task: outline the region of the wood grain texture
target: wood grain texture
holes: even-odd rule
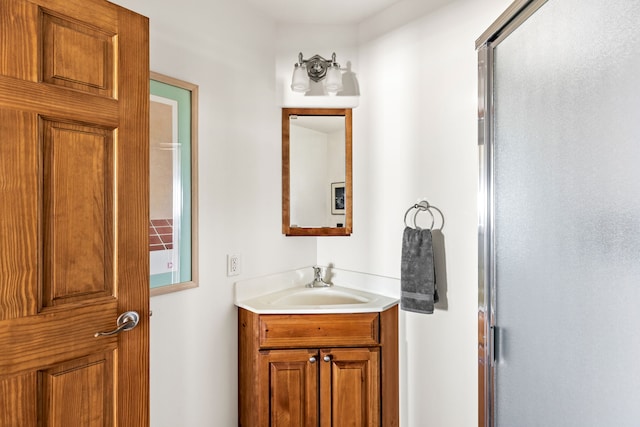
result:
[[[119,336],[119,354],[126,355],[118,364],[116,382],[119,390],[117,424],[123,426],[148,426],[150,422],[149,415],[149,255],[148,251],[149,191],[149,106],[150,100],[149,77],[149,25],[148,18],[118,7],[119,37],[119,63],[118,67],[119,115],[123,119],[118,132],[116,163],[119,165],[117,171],[117,234],[119,238],[116,245],[118,255],[117,270],[118,281],[117,288],[119,313],[134,309],[140,314],[141,322],[135,329]]]
[[[319,366],[317,350],[301,349],[303,350],[278,350],[259,352],[260,365],[259,374],[261,384],[268,384],[268,389],[263,386],[263,393],[260,393],[260,400],[264,396],[268,396],[269,417],[268,426],[314,427],[318,425],[317,419],[318,409],[318,370]],[[262,424],[267,420],[262,419],[258,421]],[[311,357],[317,359],[312,362]]]
[[[399,392],[399,341],[398,336],[399,326],[398,315],[399,307],[396,305],[380,314],[381,368],[381,405],[382,427],[399,427],[399,407],[400,403]]]
[[[282,233],[289,236],[291,231],[290,210],[290,190],[291,186],[290,181],[290,127],[290,113],[289,109],[282,109],[281,121],[282,137],[282,146],[281,150],[282,160]]]
[[[268,381],[264,381],[259,374],[260,369],[259,346],[259,315],[239,307],[238,312],[238,418],[240,427],[248,427],[266,425],[260,422],[260,416],[264,417],[264,412],[268,413]]]
[[[380,383],[379,348],[374,348],[323,349],[320,353],[320,427],[339,427],[343,426],[368,427],[380,427]],[[325,356],[331,360],[325,362]]]
[[[345,129],[346,133],[345,138],[345,212],[345,234],[350,235],[353,231],[353,212],[354,208],[353,203],[353,179],[352,175],[353,165],[353,140],[352,109],[345,109],[344,113],[345,117]]]
[[[113,409],[114,391],[112,386],[115,367],[114,351],[98,354],[63,363],[52,368],[39,372],[39,392],[40,412],[43,420],[47,420],[47,427],[101,427],[113,425]]]
[[[0,108],[0,194],[2,200],[0,204],[0,265],[0,321],[36,314],[38,307],[39,241],[38,232],[39,211],[38,207],[39,181],[38,167],[39,153],[37,138],[38,121],[35,114]]]
[[[350,234],[345,227],[319,227],[309,228],[289,227],[287,232],[282,233],[288,236],[344,236]]]
[[[79,305],[70,309],[66,307],[49,309],[37,316],[31,316],[5,321],[0,326],[0,346],[2,353],[0,360],[0,372],[2,376],[15,375],[35,370],[41,367],[55,365],[69,359],[79,358],[94,351],[99,352],[116,348],[117,337],[94,338],[94,332],[113,330],[117,315],[115,298],[107,298],[98,304]]]
[[[119,14],[122,8],[110,2],[98,0],[91,0],[91,7],[88,7],[88,0],[31,0],[39,5],[42,10],[50,14],[66,18],[76,22],[90,24],[96,28],[101,28],[108,32],[112,31],[116,33],[121,26],[120,18]]]
[[[10,49],[0,49],[0,75],[7,76],[12,78],[34,82],[38,82],[38,70],[36,66],[38,59],[38,22],[39,8],[34,4],[19,0],[1,0],[0,5],[0,40],[14,48]],[[27,19],[15,19],[16,16],[24,17]]]
[[[379,344],[379,313],[358,313],[354,314],[277,315],[260,315],[260,348],[289,348],[335,346],[366,346]]]
[[[109,98],[104,98],[51,85],[46,85],[12,78],[0,75],[0,107],[10,107],[21,111],[35,113],[45,117],[55,117],[59,120],[65,119],[78,123],[85,123],[102,126],[109,128],[117,128],[119,124],[118,113],[119,106],[117,101]],[[57,99],[55,104],[49,103],[47,99]]]
[[[21,420],[25,426],[35,426],[37,422],[37,376],[35,372],[29,374],[7,377],[0,377],[0,409],[0,427],[15,427],[16,420]]]

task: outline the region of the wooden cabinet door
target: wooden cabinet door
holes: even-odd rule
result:
[[[274,350],[260,352],[259,382],[262,386],[259,395],[264,397],[268,396],[268,404],[257,405],[262,416],[260,425],[275,427],[318,427],[318,350]]]
[[[103,0],[0,0],[0,427],[69,427],[148,426],[149,312],[148,227],[148,128],[149,112],[148,19]],[[141,318],[137,328],[119,335],[95,338],[94,333],[113,330],[120,313],[135,310]]]
[[[326,349],[320,351],[320,427],[375,427],[380,426],[380,381],[379,348],[347,348],[345,349]]]

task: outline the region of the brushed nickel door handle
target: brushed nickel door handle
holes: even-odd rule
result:
[[[117,319],[117,326],[114,330],[106,332],[98,332],[94,334],[94,337],[107,336],[111,336],[119,333],[123,331],[128,331],[134,328],[138,325],[139,321],[139,314],[134,311],[129,311],[121,314]]]

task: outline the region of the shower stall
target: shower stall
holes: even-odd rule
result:
[[[486,427],[565,427],[640,426],[640,0],[516,0],[478,40],[480,181],[479,194],[479,425]]]

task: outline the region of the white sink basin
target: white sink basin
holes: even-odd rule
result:
[[[360,304],[369,302],[372,299],[362,295],[356,294],[351,290],[347,291],[330,287],[322,288],[304,288],[297,290],[291,291],[269,302],[274,306],[309,306],[330,305],[353,304]]]
[[[301,287],[294,287],[241,301],[237,301],[236,305],[254,312],[262,314],[278,314],[297,313],[301,314],[320,313],[380,312],[398,303],[397,299],[346,287],[338,286],[311,288]]]

